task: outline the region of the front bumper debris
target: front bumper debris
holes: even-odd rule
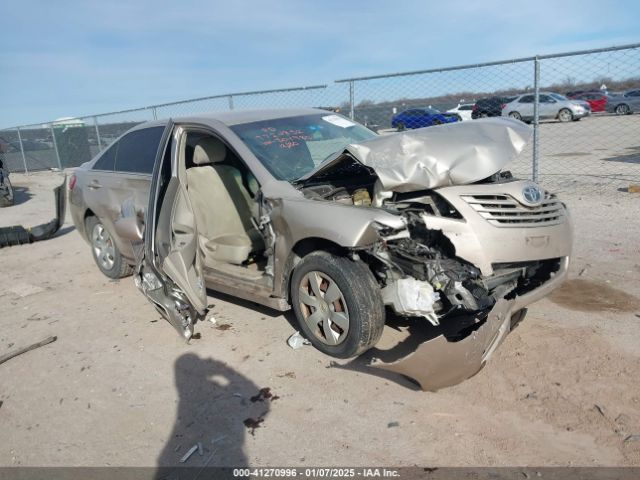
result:
[[[371,366],[407,376],[417,381],[423,390],[434,391],[457,384],[479,372],[510,330],[514,301],[500,299],[490,311],[483,325],[464,339],[456,342],[449,342],[443,334],[420,344],[414,352],[396,362],[388,363],[373,359]],[[522,319],[522,314],[518,312],[514,320]]]
[[[443,334],[419,344],[412,352],[396,361],[388,363],[374,359],[369,366],[407,376],[415,380],[423,390],[434,391],[457,384],[474,375],[480,371],[513,327],[523,319],[528,305],[546,296],[566,280],[569,260],[566,256],[561,262],[560,269],[545,283],[533,290],[510,299],[500,298],[487,314],[486,319],[477,329],[459,341],[450,341]]]

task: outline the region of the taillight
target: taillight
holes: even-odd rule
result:
[[[472,108],[472,111],[476,111],[478,110],[478,106],[476,105],[475,104]]]
[[[69,185],[68,186],[70,191],[72,191],[74,188],[77,182],[77,179],[75,174],[72,174],[69,181]]]
[[[501,110],[505,108],[506,106],[506,104],[501,104]]]

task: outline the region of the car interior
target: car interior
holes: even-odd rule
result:
[[[263,274],[266,261],[264,257],[265,243],[262,235],[257,227],[258,207],[256,196],[260,188],[257,180],[232,149],[218,138],[207,133],[196,131],[188,131],[181,145],[180,162],[185,168],[186,189],[193,213],[198,234],[197,242],[203,263],[205,274],[216,274],[230,275],[246,280],[257,282],[264,278]]]

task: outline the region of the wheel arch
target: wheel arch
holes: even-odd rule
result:
[[[292,273],[298,263],[307,255],[316,251],[324,251],[342,256],[346,256],[350,250],[328,239],[319,237],[309,237],[298,240],[291,249],[284,266],[282,278],[282,290],[286,300],[290,303],[290,294]]]
[[[89,233],[87,231],[86,226],[86,222],[89,217],[97,217],[97,216],[91,209],[87,207],[83,215],[82,220],[82,232],[83,236],[88,240]]]

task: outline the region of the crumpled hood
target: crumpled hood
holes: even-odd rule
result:
[[[300,180],[305,182],[345,161],[351,157],[374,170],[384,191],[408,192],[445,186],[470,184],[479,181],[496,173],[517,157],[527,144],[532,134],[532,128],[519,121],[507,118],[488,118],[466,122],[460,122],[380,136],[362,143],[348,145],[342,154],[321,165]]]

